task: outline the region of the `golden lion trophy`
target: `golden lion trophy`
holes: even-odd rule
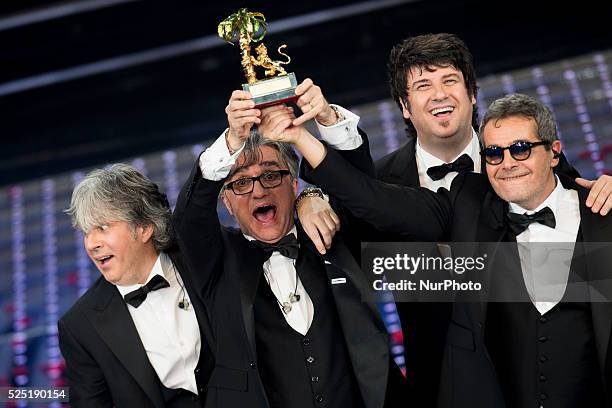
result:
[[[289,63],[292,59],[281,50],[287,46],[282,44],[277,50],[286,60],[272,60],[269,55],[266,46],[262,43],[255,47],[256,57],[251,54],[251,44],[261,41],[266,34],[267,26],[264,15],[258,12],[248,12],[247,8],[242,9],[223,20],[218,27],[218,35],[227,42],[233,45],[238,41],[241,52],[241,63],[248,83],[242,85],[243,89],[251,94],[257,108],[268,106],[297,99],[295,92],[297,81],[294,73],[287,73],[283,66]],[[255,70],[256,66],[264,70],[265,79],[257,80]]]

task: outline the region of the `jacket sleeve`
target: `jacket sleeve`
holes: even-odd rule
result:
[[[447,191],[442,188],[441,193],[434,193],[424,188],[413,188],[389,184],[377,180],[359,171],[340,157],[336,151],[328,149],[326,156],[315,170],[305,163],[304,168],[306,176],[329,194],[335,197],[356,217],[361,218],[375,227],[379,230],[415,236],[424,241],[435,241],[441,239],[447,234],[452,218],[452,207],[451,200]]]
[[[217,210],[218,195],[223,185],[223,181],[211,181],[203,178],[199,166],[199,160],[196,161],[190,175],[180,191],[173,215],[173,223],[182,252],[186,255],[188,265],[187,272],[191,274],[192,280],[198,292],[205,300],[212,291],[221,270],[223,251],[221,231]]]

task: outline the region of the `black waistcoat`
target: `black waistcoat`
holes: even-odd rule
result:
[[[589,302],[567,302],[567,298],[580,299],[589,299],[585,288],[571,289],[569,285],[563,298],[556,306],[542,316],[531,302],[511,303],[488,303],[485,340],[502,387],[507,406],[514,408],[552,407],[557,408],[586,407],[605,407],[601,370],[598,363]],[[576,271],[580,266],[573,263],[571,271]],[[576,281],[571,272],[569,282]],[[523,287],[525,297],[528,298],[527,290]],[[576,291],[586,291],[579,295]]]
[[[301,250],[295,265],[299,276],[314,305],[314,319],[305,337],[292,329],[286,321],[271,290],[262,273],[257,291],[254,310],[257,353],[260,374],[271,408],[288,408],[317,407],[350,408],[363,406],[354,375],[331,291],[327,284],[327,278],[322,260],[306,250]]]

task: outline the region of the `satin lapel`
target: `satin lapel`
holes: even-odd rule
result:
[[[225,273],[230,273],[237,274],[237,280],[239,284],[241,307],[244,325],[249,343],[251,347],[252,356],[256,356],[256,346],[254,322],[254,303],[260,277],[263,272],[264,254],[249,244],[245,238],[241,236],[236,238],[239,242],[234,242],[224,248],[232,248],[236,251],[228,259]]]
[[[507,225],[505,220],[505,216],[508,210],[507,203],[502,200],[490,189],[485,195],[478,219],[478,227],[474,242],[486,243],[487,249],[481,245],[482,251],[487,253],[488,258],[487,265],[493,265],[499,254],[499,243],[503,240],[506,233]],[[494,271],[490,267],[485,270],[485,275],[481,277],[486,290],[481,291],[481,295],[486,296],[490,289],[491,275]],[[481,303],[479,321],[483,322],[486,317],[487,307],[487,298],[481,297]]]
[[[386,387],[390,362],[388,337],[383,322],[377,309],[373,303],[364,301],[369,290],[366,280],[357,264],[342,241],[340,237],[336,237],[331,248],[323,258],[324,259],[327,276],[335,302],[356,377],[366,406],[380,408],[384,406]],[[317,250],[298,225],[298,237],[300,241],[300,251],[310,251],[319,256]]]
[[[164,403],[159,380],[148,358],[135,326],[125,303],[116,288],[110,283],[103,281],[95,296],[99,301],[93,308],[87,311],[86,315],[101,338],[151,399],[156,407],[163,407]]]
[[[395,184],[398,184],[411,187],[418,187],[420,184],[416,159],[416,138],[410,138],[406,145],[400,148],[398,157],[394,162],[389,174],[391,178],[385,177],[385,181]]]

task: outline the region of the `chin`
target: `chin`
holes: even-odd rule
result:
[[[276,242],[283,238],[284,235],[282,230],[277,227],[275,228],[266,228],[258,230],[253,231],[253,237],[260,241],[271,243]]]

